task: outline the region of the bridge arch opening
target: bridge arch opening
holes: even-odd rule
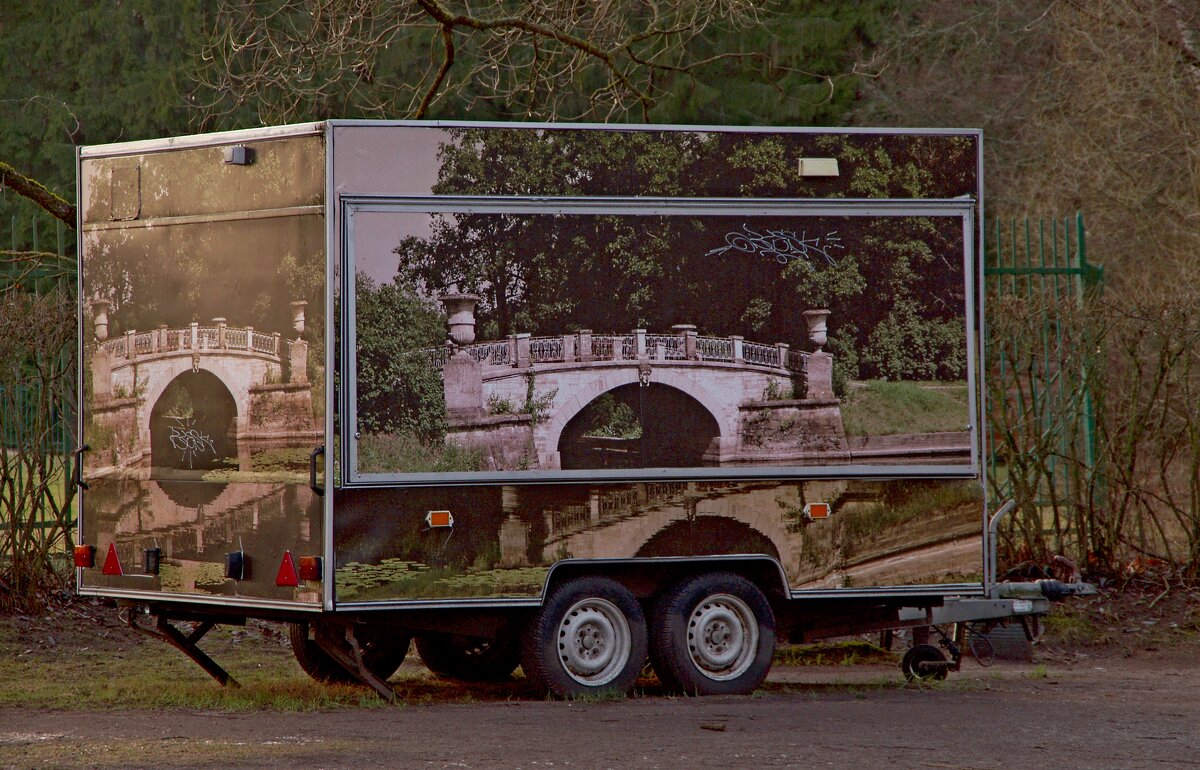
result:
[[[237,408],[234,397],[221,379],[206,369],[187,371],[175,377],[165,388],[152,408],[150,418],[151,468],[182,471],[205,470],[231,466],[237,467],[237,442],[236,438]]]
[[[773,541],[763,533],[748,524],[728,516],[700,515],[690,519],[675,521],[657,532],[637,550],[635,557],[700,556],[735,553],[742,554],[765,554],[779,560],[780,553]]]
[[[704,458],[715,451],[721,431],[717,420],[704,405],[687,393],[674,387],[659,383],[642,386],[635,382],[616,387],[595,398],[565,424],[557,446],[563,470],[581,470],[603,468],[692,467],[710,464]]]

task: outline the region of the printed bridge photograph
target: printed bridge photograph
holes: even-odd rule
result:
[[[480,207],[464,211],[373,211],[355,220],[358,472],[368,473],[683,468],[709,467],[969,464],[970,458],[965,254],[961,220],[955,217],[827,216],[742,211],[659,214],[634,205],[612,213],[549,213],[498,211]],[[399,233],[399,244],[389,251],[363,245],[388,242],[384,233]]]

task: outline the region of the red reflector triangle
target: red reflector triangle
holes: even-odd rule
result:
[[[121,565],[115,548],[115,544],[110,543],[106,558],[102,568],[102,573],[106,575],[120,576],[123,575],[123,570]]]
[[[290,587],[296,587],[300,584],[295,564],[290,552],[286,550],[275,580],[277,586]]]

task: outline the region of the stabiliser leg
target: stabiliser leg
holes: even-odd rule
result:
[[[186,636],[178,629],[171,624],[165,615],[156,615],[156,626],[152,629],[141,625],[137,620],[137,613],[131,609],[122,610],[123,621],[131,628],[146,635],[165,641],[178,649],[223,686],[236,688],[241,686],[233,677],[199,648],[197,644],[217,623],[210,621],[202,621]]]
[[[397,699],[395,691],[384,681],[374,674],[364,665],[361,647],[354,633],[354,623],[346,623],[342,641],[318,629],[313,639],[322,650],[347,671],[376,692],[389,703],[395,703]]]

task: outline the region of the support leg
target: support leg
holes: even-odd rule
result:
[[[168,618],[162,615],[156,616],[156,625],[154,629],[147,628],[137,622],[135,612],[128,609],[125,613],[125,621],[128,626],[142,633],[165,641],[178,649],[199,666],[221,685],[235,688],[241,686],[233,677],[199,648],[197,644],[210,629],[216,624],[209,621],[202,622],[187,636],[170,624]]]
[[[395,703],[397,698],[394,690],[384,681],[375,675],[364,665],[361,647],[354,633],[354,623],[346,623],[344,639],[340,641],[317,630],[314,640],[321,649],[346,670],[375,691],[389,703]]]

